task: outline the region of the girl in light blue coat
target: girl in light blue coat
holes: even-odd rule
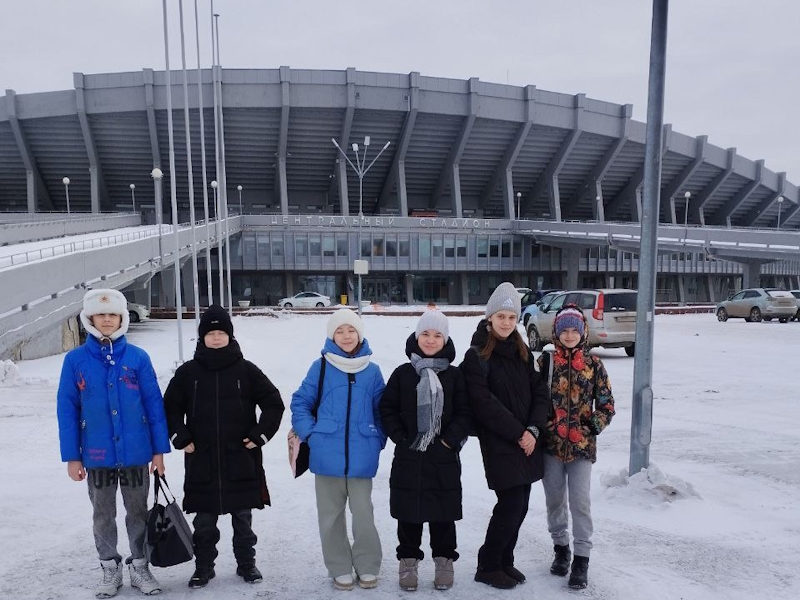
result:
[[[386,436],[381,427],[379,404],[385,385],[379,367],[370,362],[371,349],[364,335],[363,321],[351,309],[340,309],[333,314],[327,323],[327,338],[319,359],[313,363],[299,389],[293,394],[291,404],[293,428],[301,440],[308,442],[310,449],[309,470],[314,473],[319,526],[324,561],[336,589],[351,590],[357,582],[362,589],[376,587],[382,558],[381,544],[374,520],[371,496],[372,478],[376,475],[380,453],[386,442]],[[352,517],[353,540],[352,547],[347,534],[345,510],[348,501]]]

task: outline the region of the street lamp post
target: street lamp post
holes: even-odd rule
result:
[[[777,226],[776,230],[780,230],[781,209],[784,198],[782,195],[777,198],[778,208]]]
[[[65,187],[66,199],[67,213],[70,214],[69,188],[70,180],[68,177],[65,177],[61,180]]]
[[[517,204],[516,216],[517,220],[520,220],[520,206],[521,196],[522,196],[521,192],[517,192],[516,194]]]
[[[237,188],[239,197],[239,205],[240,213],[239,211],[240,217],[243,213],[242,212],[242,194],[243,186],[238,184]]]
[[[684,245],[686,244],[686,240],[688,233],[688,213],[691,195],[691,191],[687,191],[684,193],[685,203],[684,228]]]
[[[359,218],[358,241],[358,253],[359,261],[361,261],[362,251],[361,246],[362,242],[361,238],[363,219],[363,179],[366,174],[382,154],[389,146],[391,142],[387,141],[386,143],[371,162],[365,167],[368,148],[370,144],[370,136],[365,136],[363,156],[359,155],[360,146],[356,143],[352,143],[352,150],[354,151],[356,159],[356,165],[352,162],[334,138],[330,138],[333,144],[353,169],[359,178]],[[361,273],[359,269],[358,278],[357,311],[360,316],[362,312],[361,299]]]
[[[221,225],[221,198],[218,189],[219,185],[217,181],[213,180],[210,184],[214,193],[215,213],[218,249],[219,286],[220,306],[225,306],[223,260],[223,239]]]
[[[158,242],[159,248],[160,264],[163,265],[162,229],[163,212],[162,203],[162,183],[163,173],[160,168],[156,167],[151,170],[151,176],[154,181],[155,203],[155,211],[156,223],[158,230]]]
[[[133,212],[136,212],[135,199],[135,184],[131,183],[129,187],[131,191],[132,203],[132,208]]]

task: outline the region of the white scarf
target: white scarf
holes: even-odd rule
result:
[[[329,352],[324,354],[326,361],[339,370],[346,373],[357,373],[369,367],[370,359],[369,355],[353,357],[344,357],[340,355]]]

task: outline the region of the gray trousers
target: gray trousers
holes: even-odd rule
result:
[[[93,531],[96,547],[100,560],[123,559],[117,550],[118,537],[116,520],[117,508],[117,488],[120,489],[124,506],[126,511],[125,522],[128,536],[131,558],[136,559],[145,558],[145,539],[150,481],[147,464],[146,466],[117,469],[113,468],[91,469],[87,470],[88,495],[93,507]]]
[[[577,459],[567,463],[549,454],[545,454],[544,459],[545,470],[543,484],[546,501],[548,528],[554,544],[569,545],[568,518],[568,509],[572,517],[573,550],[575,555],[589,557],[592,546],[591,538],[593,531],[591,512],[590,489],[592,462],[585,459]]]
[[[334,477],[315,475],[315,486],[320,536],[324,561],[330,577],[351,574],[353,570],[359,575],[370,574],[379,575],[382,558],[382,551],[379,535],[374,523],[373,507],[371,499],[372,479]],[[351,547],[347,532],[345,509],[348,502],[352,516],[353,543]]]

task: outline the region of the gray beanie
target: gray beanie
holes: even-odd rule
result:
[[[446,315],[437,309],[432,309],[424,312],[420,318],[416,327],[415,336],[418,339],[422,332],[429,330],[437,331],[444,336],[445,345],[449,339],[449,327]]]
[[[509,282],[503,282],[494,290],[487,303],[485,317],[489,318],[495,313],[504,310],[514,312],[519,319],[521,311],[521,298],[514,285]]]

